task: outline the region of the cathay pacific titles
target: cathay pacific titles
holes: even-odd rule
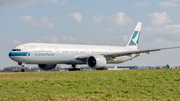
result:
[[[55,53],[35,53],[35,56],[54,56]]]

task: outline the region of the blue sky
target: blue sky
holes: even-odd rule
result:
[[[85,44],[89,44],[125,46],[127,43],[138,21],[142,22],[142,28],[140,40],[139,45],[139,49],[158,48],[163,47],[180,46],[180,19],[179,21],[180,15],[179,11],[180,9],[180,0],[138,0],[140,1],[132,0],[74,0],[0,0],[0,44],[1,50],[0,54],[1,68],[9,66],[17,65],[17,63],[11,60],[8,56],[8,54],[12,48],[20,44],[32,42],[56,43]],[[173,50],[167,50],[159,52],[154,52],[150,55],[145,54],[131,61],[119,65],[164,65],[168,64],[175,65],[179,64],[180,58],[179,49],[175,49]]]

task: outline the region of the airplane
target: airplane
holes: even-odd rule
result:
[[[43,70],[50,70],[55,68],[57,64],[65,64],[72,65],[73,68],[69,70],[81,70],[78,68],[76,68],[76,65],[86,64],[91,68],[98,70],[107,70],[106,65],[107,64],[116,64],[125,62],[129,60],[131,60],[139,56],[143,53],[145,53],[150,54],[151,52],[163,50],[167,49],[180,48],[180,47],[176,47],[162,48],[152,49],[140,50],[138,49],[138,45],[142,23],[138,22],[132,35],[128,43],[125,47],[120,46],[116,46],[90,45],[68,44],[62,44],[42,43],[28,43],[20,45],[12,49],[13,50],[9,53],[9,57],[13,60],[19,63],[17,64],[22,66],[21,72],[25,72],[26,71],[23,64],[21,63],[32,64],[38,64],[39,68]]]

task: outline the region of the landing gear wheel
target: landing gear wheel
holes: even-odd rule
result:
[[[21,69],[21,72],[26,72],[26,69]]]
[[[70,71],[80,71],[80,68],[76,68],[76,65],[78,64],[72,64],[72,67],[74,68],[70,69],[68,70]]]
[[[24,64],[23,66],[21,62],[21,72],[26,72],[26,71]],[[18,62],[18,64],[19,64],[19,63]]]
[[[80,69],[78,68],[71,68],[73,69],[69,69],[69,71],[80,71]]]
[[[108,68],[107,67],[104,67],[100,68],[95,69],[97,70],[108,70]]]

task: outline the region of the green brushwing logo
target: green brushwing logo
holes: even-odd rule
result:
[[[135,31],[129,44],[129,46],[134,46],[138,45],[140,33],[139,31]]]

